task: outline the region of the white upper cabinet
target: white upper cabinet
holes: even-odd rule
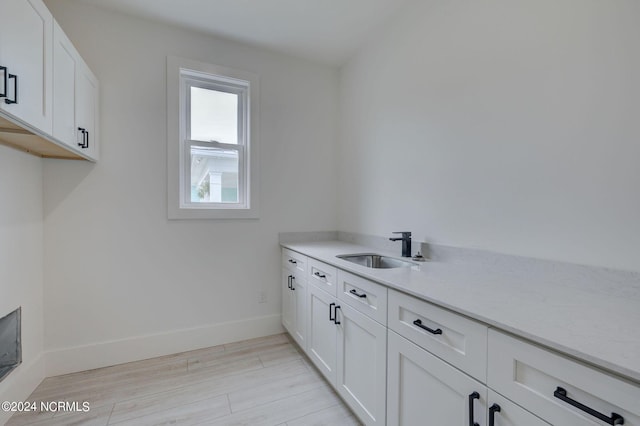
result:
[[[0,27],[0,68],[0,95],[0,109],[17,119],[47,134],[52,133],[52,55],[53,17],[41,0],[1,0],[0,5],[0,14],[3,18]]]
[[[41,0],[1,0],[0,5],[0,16],[4,17],[0,29],[0,142],[43,157],[85,159],[97,161],[99,154],[99,86],[98,81]]]
[[[78,146],[83,153],[94,160],[98,160],[99,156],[99,130],[98,111],[99,93],[98,80],[84,62],[81,59],[77,70],[76,91],[76,124],[79,135]]]

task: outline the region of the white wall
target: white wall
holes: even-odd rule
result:
[[[455,246],[485,248],[499,252],[635,270],[640,270],[640,64],[640,1],[550,0],[522,1],[500,0],[426,0],[415,2],[343,68],[340,83],[341,105],[339,230],[386,236],[392,231],[411,230],[418,239]]]
[[[42,361],[43,343],[43,253],[42,160],[31,155],[0,145],[0,318],[22,306],[22,347],[23,363],[0,383],[0,401],[17,401],[24,400],[44,377],[44,365]],[[0,425],[8,418],[8,413],[0,412]]]
[[[101,81],[101,162],[95,163],[45,160],[45,338],[50,374],[93,367],[280,331],[280,281],[278,231],[337,229],[334,154],[337,99],[337,71],[320,65],[159,24],[105,11],[77,1],[47,1],[52,13]],[[261,218],[256,221],[227,221],[217,220],[167,221],[166,178],[166,55],[173,55],[259,73],[261,89],[261,174]],[[258,304],[259,291],[267,291],[268,303]]]

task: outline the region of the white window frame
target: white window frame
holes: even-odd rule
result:
[[[258,146],[257,142],[258,126],[259,84],[258,76],[253,73],[177,57],[169,56],[167,60],[167,137],[168,181],[168,219],[257,219],[259,212]],[[197,141],[187,139],[190,124],[187,119],[190,106],[188,89],[193,86],[239,94],[240,116],[238,122],[239,138],[238,145],[215,142]],[[192,146],[212,147],[238,151],[239,167],[238,203],[192,202],[190,196],[191,165],[190,150]]]

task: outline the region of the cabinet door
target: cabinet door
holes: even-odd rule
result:
[[[0,66],[5,66],[8,79],[6,87],[1,87],[0,90],[6,90],[8,96],[0,99],[0,109],[29,124],[47,134],[52,134],[52,55],[53,17],[41,0],[1,0],[0,5],[0,14],[3,18],[0,27]],[[0,79],[3,85],[5,76],[1,74]],[[8,105],[5,100],[17,101]]]
[[[487,423],[488,425],[493,416],[494,426],[550,426],[550,424],[537,417],[493,391],[489,390],[488,394],[489,414],[489,419]]]
[[[334,388],[336,383],[336,374],[337,326],[331,318],[335,312],[335,308],[336,298],[313,285],[308,285],[309,295],[308,301],[309,323],[307,336],[308,342],[308,355],[312,361]]]
[[[291,289],[291,281],[293,274],[287,269],[283,268],[282,271],[282,324],[292,337],[295,333],[295,329],[294,325],[295,319],[294,317],[295,309],[294,305],[295,301],[293,292]]]
[[[76,70],[78,66],[79,55],[56,21],[54,25],[53,64],[53,136],[60,141],[75,149],[79,149],[78,140],[80,134],[75,123],[76,101],[76,91],[75,87],[77,78]]]
[[[386,327],[359,312],[345,303],[341,303],[336,317],[340,323],[338,327],[337,368],[337,391],[366,425],[384,425],[386,420]]]
[[[388,379],[387,426],[401,426],[417,425],[460,426],[476,423],[482,426],[486,425],[486,412],[487,390],[485,386],[394,332],[388,331]],[[470,423],[470,400],[473,408],[473,422]],[[478,399],[472,398],[477,391]]]
[[[293,330],[292,335],[295,340],[302,349],[306,351],[307,345],[307,318],[308,314],[307,307],[307,299],[308,285],[306,280],[300,278],[305,275],[296,274],[292,284],[292,296],[294,309],[293,320]]]
[[[77,69],[76,90],[76,121],[77,127],[85,130],[85,133],[81,139],[82,146],[80,148],[83,153],[92,159],[97,160],[99,156],[99,128],[98,113],[99,91],[97,79],[86,65],[81,59]]]

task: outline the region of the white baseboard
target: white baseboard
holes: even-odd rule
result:
[[[5,401],[13,401],[18,402],[23,401],[27,401],[29,396],[42,381],[45,377],[45,360],[42,353],[34,360],[27,364],[24,363],[19,366],[4,379],[0,385],[0,402]],[[13,413],[0,410],[0,425],[5,424]]]
[[[144,336],[75,347],[52,350],[45,353],[47,377],[109,366],[208,347],[285,332],[281,324],[281,314],[275,314],[266,316],[200,327]]]

